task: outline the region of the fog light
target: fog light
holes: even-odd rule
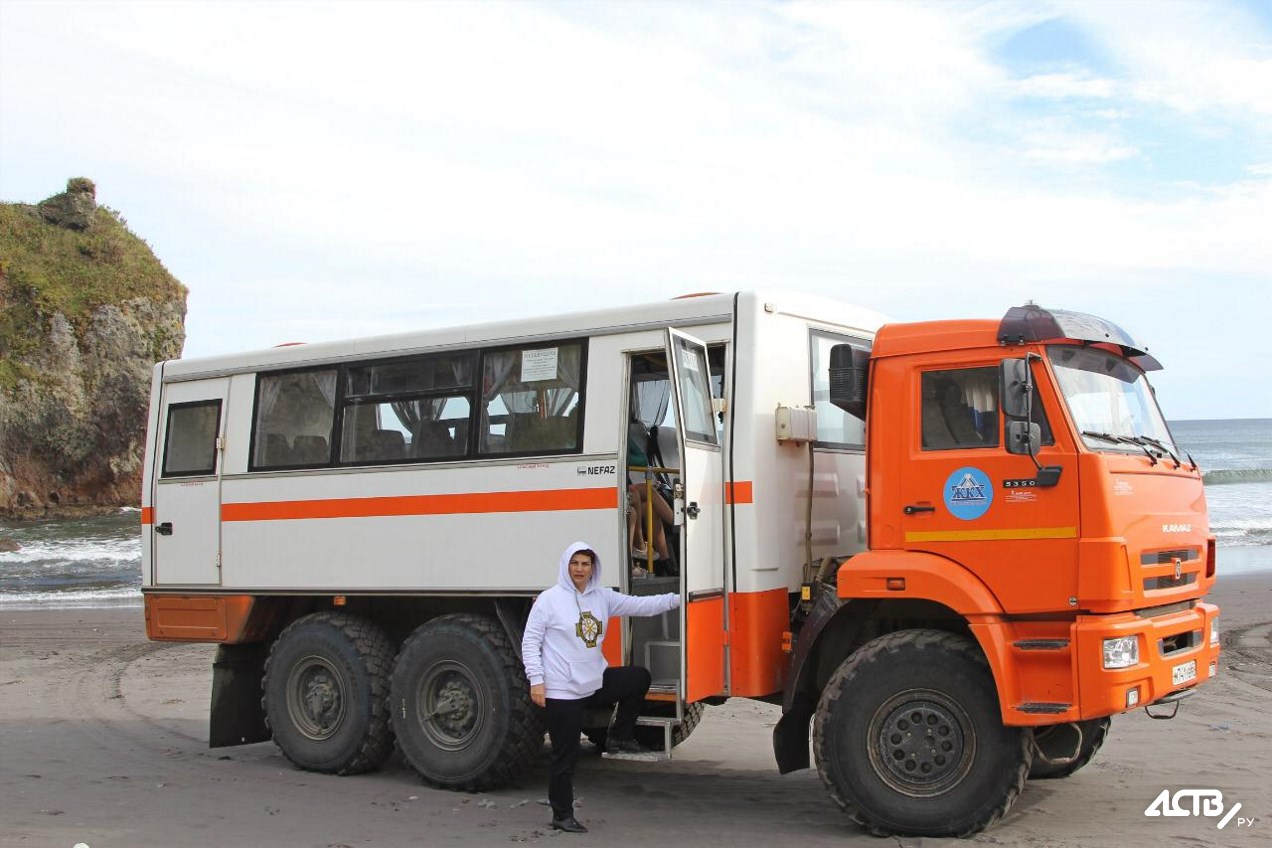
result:
[[[1216,662],[1211,662],[1209,665],[1209,677],[1214,678],[1217,674],[1218,667]]]
[[[1134,636],[1107,639],[1103,640],[1103,668],[1108,669],[1122,669],[1138,664],[1139,660],[1139,646],[1138,637]]]
[[[1212,647],[1218,647],[1220,644],[1220,637],[1217,625],[1217,618],[1211,621],[1209,645]]]
[[[1138,687],[1137,687],[1127,690],[1125,702],[1127,709],[1133,708],[1138,705],[1140,697]]]

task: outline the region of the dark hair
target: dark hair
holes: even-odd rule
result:
[[[592,568],[595,568],[597,560],[598,559],[596,554],[592,549],[583,548],[575,551],[573,555],[582,554],[586,554],[591,561]]]

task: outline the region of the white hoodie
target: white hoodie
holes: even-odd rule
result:
[[[574,542],[561,556],[558,583],[540,594],[531,608],[522,643],[522,658],[528,680],[533,685],[544,684],[547,698],[572,700],[588,697],[600,688],[607,663],[601,650],[611,616],[653,616],[680,606],[680,596],[675,593],[646,596],[630,596],[601,585],[601,562],[595,559],[590,581],[583,592],[577,591],[569,575],[569,561],[580,550],[596,550],[585,542]]]

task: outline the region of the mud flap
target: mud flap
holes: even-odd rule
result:
[[[271,738],[262,704],[262,679],[269,646],[264,644],[246,644],[242,645],[220,645],[214,661],[209,730],[209,748],[226,747],[267,741]]]
[[[809,724],[816,705],[814,700],[803,697],[798,697],[784,713],[773,729],[773,745],[775,758],[780,774],[810,768],[810,756],[809,749],[810,731]]]

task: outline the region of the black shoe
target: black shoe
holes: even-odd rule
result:
[[[650,750],[634,739],[617,739],[611,738],[607,741],[606,750],[609,753],[620,754],[642,754],[649,753]]]
[[[570,816],[563,819],[554,819],[551,823],[552,828],[560,831],[572,833],[584,833],[589,832],[587,828],[577,821],[576,817]]]

